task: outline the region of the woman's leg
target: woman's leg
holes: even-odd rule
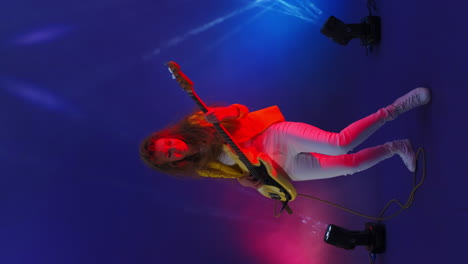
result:
[[[338,155],[347,153],[361,143],[381,127],[386,121],[387,113],[384,109],[380,109],[379,111],[353,123],[338,133],[325,131],[319,128],[303,123],[291,122],[281,123],[275,126],[281,131],[281,136],[284,137],[293,153],[310,152],[332,155]]]
[[[394,119],[399,115],[418,106],[426,104],[430,101],[430,91],[426,88],[416,88],[405,95],[399,98],[392,104],[386,107],[380,109],[376,112],[353,123],[338,133],[324,131],[318,128],[304,123],[288,122],[279,123],[273,126],[279,131],[281,137],[285,137],[286,141],[293,153],[310,152],[332,155],[338,155],[347,153],[360,144],[387,122]]]
[[[382,145],[365,149],[356,153],[333,156],[316,153],[301,153],[292,158],[284,168],[287,174],[295,181],[299,181],[329,178],[345,175],[349,175],[369,168],[377,164],[382,161],[391,157],[395,154],[399,155],[409,170],[414,172],[416,163],[414,151],[409,140],[399,140],[386,143]]]

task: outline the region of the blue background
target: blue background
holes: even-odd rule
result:
[[[467,65],[466,3],[431,1],[375,1],[382,20],[382,42],[368,55],[358,39],[340,47],[319,32],[324,22],[332,14],[347,23],[357,23],[368,14],[365,0],[337,1],[283,0],[201,0],[142,1],[127,0],[35,1],[17,0],[2,3],[0,10],[0,263],[141,263],[367,263],[368,253],[363,246],[350,251],[324,244],[323,238],[327,225],[333,223],[351,230],[362,230],[367,220],[300,196],[291,206],[295,214],[274,218],[274,202],[231,180],[177,180],[150,170],[139,160],[138,147],[143,137],[194,110],[194,105],[171,78],[164,62],[175,60],[193,81],[200,96],[209,103],[243,103],[253,110],[277,104],[288,120],[305,122],[330,131],[336,131],[390,103],[417,86],[432,88],[433,100],[429,105],[410,112],[387,124],[359,148],[374,146],[394,139],[411,138],[415,147],[425,147],[427,163],[427,179],[417,193],[412,207],[387,223],[388,250],[378,257],[377,263],[466,263],[467,209],[466,205],[467,155],[466,125]],[[346,177],[295,183],[298,192],[319,197],[376,217],[384,205],[393,197],[405,201],[411,191],[412,177],[398,157],[394,157],[366,171]],[[388,213],[398,211],[397,206],[391,206]]]

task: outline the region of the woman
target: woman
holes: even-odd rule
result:
[[[419,87],[399,98],[392,104],[350,125],[338,133],[327,132],[308,124],[285,121],[279,109],[275,106],[249,113],[248,108],[237,103],[227,107],[212,108],[205,114],[199,112],[185,118],[177,124],[148,136],[140,145],[140,156],[148,166],[163,173],[175,175],[235,178],[244,186],[260,189],[261,183],[256,181],[240,168],[233,153],[226,147],[222,138],[213,127],[213,123],[221,122],[230,133],[235,142],[245,151],[266,153],[293,181],[320,179],[352,174],[369,168],[397,153],[411,172],[415,171],[416,163],[414,151],[409,140],[398,140],[362,150],[356,153],[346,154],[366,139],[385,123],[394,119],[404,112],[428,103],[431,97],[429,89]]]

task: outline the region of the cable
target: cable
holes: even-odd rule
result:
[[[377,7],[375,1],[376,0],[367,0],[367,7],[369,12],[369,16],[373,16],[372,11],[372,10],[377,11]],[[368,56],[371,51],[372,53],[372,49],[373,51],[372,45],[367,45],[366,48],[366,56]]]
[[[426,175],[426,164],[425,151],[421,146],[416,153],[416,159],[417,161],[419,156],[421,152],[423,155],[422,162],[423,160],[422,175],[421,179],[416,186],[416,175],[418,170],[416,169],[413,175],[413,188],[404,206],[399,200],[395,199],[390,200],[387,204],[382,210],[378,217],[369,216],[364,214],[359,213],[340,205],[327,201],[311,196],[303,194],[298,194],[298,196],[302,196],[311,199],[319,201],[325,203],[361,217],[378,221],[382,221],[390,219],[398,215],[403,211],[409,208],[412,204],[414,200],[414,196],[416,191],[423,183],[425,179]],[[399,211],[387,217],[383,217],[388,208],[392,203],[397,203],[400,207]],[[278,217],[276,210],[276,205],[275,208],[275,217]]]
[[[372,8],[375,12],[377,10],[377,6],[376,5],[375,0],[368,0],[367,2],[367,6],[369,13],[370,16],[372,16]]]

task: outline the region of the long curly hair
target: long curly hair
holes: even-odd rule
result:
[[[214,126],[206,121],[202,112],[198,111],[187,116],[174,125],[171,125],[159,131],[153,133],[141,142],[139,154],[144,163],[154,170],[173,176],[188,176],[194,178],[199,178],[196,170],[207,169],[207,164],[211,161],[217,160],[222,151],[222,147],[225,142],[221,135],[217,132]],[[154,154],[156,150],[155,143],[159,138],[172,138],[182,140],[192,148],[198,150],[194,155],[188,156],[181,160],[162,163],[156,160]],[[237,120],[222,121],[222,123],[229,133],[237,130],[238,124]]]

